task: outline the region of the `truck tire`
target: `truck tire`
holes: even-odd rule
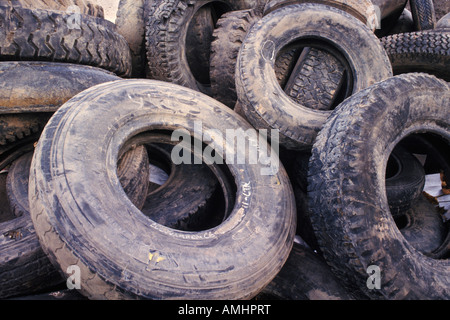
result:
[[[427,132],[434,135],[448,145],[450,141],[448,104],[450,93],[449,84],[431,75],[413,73],[392,77],[354,95],[343,103],[330,117],[314,143],[308,177],[308,195],[312,224],[325,258],[338,276],[351,288],[358,290],[375,299],[448,299],[450,295],[450,261],[446,259],[431,259],[414,248],[400,232],[390,212],[384,187],[386,163],[392,149],[404,138],[411,134]],[[367,286],[369,265],[378,267],[382,275],[378,287]]]
[[[2,298],[34,293],[56,287],[64,283],[65,279],[51,263],[42,250],[30,216],[28,185],[33,152],[29,152],[22,155],[14,161],[9,169],[6,185],[8,203],[14,218],[0,224],[1,237],[0,246],[2,254],[0,260],[0,273],[2,274],[0,292]],[[148,189],[145,185],[148,180],[148,161],[147,152],[143,146],[126,151],[120,158],[118,165],[118,174],[121,185],[129,198],[136,206],[142,206]]]
[[[232,212],[221,224],[211,229],[194,232],[178,231],[153,222],[133,206],[120,189],[114,169],[119,146],[134,136],[149,130],[172,130],[184,128],[184,132],[194,132],[194,121],[202,121],[202,126],[220,130],[233,129],[253,130],[250,125],[222,104],[194,90],[166,82],[150,80],[126,80],[92,87],[69,101],[54,114],[41,136],[35,152],[30,177],[30,199],[31,215],[42,246],[52,262],[62,270],[66,270],[68,265],[79,265],[81,277],[81,293],[93,299],[145,298],[160,299],[199,299],[252,298],[275,277],[286,260],[292,247],[296,228],[294,199],[290,183],[284,168],[280,165],[278,172],[266,176],[260,169],[269,169],[261,165],[234,164],[227,158],[226,167],[230,172],[237,190]],[[59,179],[51,174],[54,169],[49,157],[66,158],[61,173],[68,185],[59,189]],[[220,153],[234,154],[233,147],[228,144],[221,146],[214,138],[209,147]],[[46,196],[47,188],[53,189],[57,202]],[[71,234],[78,233],[76,242],[66,231],[69,224]],[[80,155],[93,157],[90,162],[81,161]],[[73,169],[81,165],[85,168],[72,175]],[[63,132],[69,129],[77,134],[67,135]],[[75,149],[71,136],[78,141]],[[101,117],[103,121],[95,121],[96,117]],[[50,154],[48,148],[56,151]],[[86,138],[90,143],[82,143]],[[57,147],[61,142],[65,147]]]
[[[30,135],[39,133],[43,128],[52,114],[65,102],[80,92],[94,85],[110,81],[121,80],[116,75],[103,69],[81,65],[65,63],[22,61],[12,61],[10,62],[0,62],[0,80],[2,84],[0,88],[0,146],[14,143]]]
[[[450,31],[442,30],[437,30],[433,31],[428,31],[405,33],[388,36],[382,38],[382,43],[387,53],[392,64],[394,75],[405,73],[416,72],[424,72],[432,74],[447,81],[450,81]]]
[[[210,19],[214,25],[224,13],[234,10],[242,9],[240,1],[228,0],[211,0],[189,1],[183,0],[163,1],[152,1],[152,5],[148,9],[148,19],[146,27],[146,46],[147,60],[149,65],[148,78],[175,83],[210,95],[209,70],[209,58],[213,27],[212,28]],[[209,14],[209,19],[201,19],[205,14]],[[201,67],[208,69],[206,73],[201,71]],[[201,26],[203,20],[206,25]],[[192,43],[187,42],[190,38]]]
[[[131,53],[127,42],[121,35],[116,32],[114,23],[107,20],[86,15],[79,15],[77,20],[72,14],[62,12],[38,9],[29,9],[20,7],[0,6],[0,60],[27,60],[61,62],[89,65],[105,69],[115,73],[119,76],[128,77],[131,73]]]
[[[257,129],[270,128],[280,130],[280,144],[288,149],[306,150],[311,147],[315,138],[331,111],[313,110],[297,104],[289,98],[280,87],[273,70],[274,62],[277,53],[287,43],[307,39],[308,47],[326,47],[335,57],[339,57],[346,66],[346,70],[351,70],[350,90],[352,94],[377,82],[392,76],[392,69],[388,58],[378,39],[370,30],[354,17],[336,8],[318,4],[299,4],[283,7],[266,15],[254,25],[248,34],[239,53],[236,71],[236,84],[238,99],[241,109],[240,113]],[[323,23],[312,21],[314,16],[323,19],[328,19],[333,27],[324,27]],[[343,37],[342,34],[352,34],[352,37]],[[315,39],[316,43],[312,45],[311,37]]]

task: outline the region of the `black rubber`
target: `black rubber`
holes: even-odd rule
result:
[[[395,75],[412,72],[424,72],[432,74],[447,81],[450,81],[450,30],[434,30],[427,31],[396,34],[382,38],[382,43],[387,53],[392,64],[393,70]]]
[[[450,91],[448,83],[428,74],[411,73],[392,77],[354,95],[345,101],[330,117],[314,143],[308,177],[308,193],[312,224],[325,258],[335,272],[350,288],[364,292],[367,296],[376,299],[448,299],[450,295],[450,261],[446,259],[432,259],[422,254],[403,237],[394,220],[388,206],[385,185],[385,174],[386,164],[392,149],[405,137],[416,132],[432,132],[448,144],[450,140],[450,116],[448,106]],[[369,290],[367,268],[372,265],[378,267],[382,273],[380,289]]]
[[[400,146],[396,146],[390,156],[387,164],[385,186],[386,190],[386,194],[391,212],[394,217],[410,208],[412,202],[422,195],[423,190],[425,183],[425,171],[418,159],[404,148]]]
[[[223,14],[233,10],[244,9],[245,3],[238,0],[216,0],[198,1],[176,0],[165,1],[157,0],[150,2],[146,8],[146,16],[148,20],[146,24],[146,51],[149,68],[147,76],[149,78],[171,82],[209,94],[211,89],[209,78],[210,49],[212,40],[212,33],[215,27],[214,25]]]
[[[121,189],[114,169],[120,145],[134,136],[148,130],[166,130],[183,129],[193,133],[194,121],[202,121],[203,128],[214,128],[223,132],[227,129],[252,129],[250,125],[224,105],[194,90],[173,84],[151,80],[126,80],[92,87],[68,102],[56,112],[42,134],[36,149],[30,176],[30,204],[32,218],[43,248],[53,263],[63,270],[75,263],[81,270],[82,293],[92,299],[147,298],[159,299],[190,298],[201,299],[252,298],[275,277],[288,257],[293,244],[296,225],[294,196],[285,169],[280,165],[278,172],[271,175],[262,174],[263,165],[232,164],[229,158],[226,167],[230,172],[237,190],[233,210],[224,222],[211,229],[194,232],[180,231],[155,223],[134,207]],[[234,148],[228,144],[221,146],[214,140],[207,144],[215,150],[230,155]],[[57,170],[63,179],[52,175],[56,163],[65,164]],[[52,199],[47,197],[48,188],[54,191]],[[83,161],[84,155],[90,155],[91,161]],[[55,162],[53,157],[66,159]],[[102,146],[104,152],[98,152],[98,146]]]
[[[433,30],[436,26],[436,17],[433,0],[409,0],[411,11],[413,18],[415,29],[417,31],[428,30]]]
[[[29,9],[20,7],[0,6],[0,60],[30,60],[75,63],[99,67],[113,72],[120,76],[126,77],[131,75],[131,53],[127,42],[121,35],[116,32],[115,24],[107,20],[87,15],[80,15],[78,21],[74,24],[72,15],[64,12],[36,9]]]

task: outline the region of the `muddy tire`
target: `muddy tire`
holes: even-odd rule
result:
[[[213,26],[223,14],[230,11],[240,9],[240,1],[216,0],[194,1],[173,1],[153,1],[151,7],[148,8],[148,21],[146,25],[146,50],[149,67],[148,78],[171,82],[205,93],[210,94],[209,72],[210,50],[212,39]],[[187,42],[190,38],[192,43]],[[202,19],[207,15],[207,19]]]
[[[144,80],[129,80],[100,85],[86,90],[57,111],[46,127],[37,146],[31,169],[30,192],[31,215],[42,245],[53,263],[63,270],[74,263],[81,269],[81,292],[92,299],[145,298],[194,298],[198,299],[251,298],[273,279],[287,259],[293,244],[295,229],[295,203],[287,175],[282,165],[276,175],[261,175],[262,165],[242,165],[226,163],[238,192],[232,212],[223,223],[211,229],[188,233],[168,228],[151,221],[132,205],[120,189],[115,171],[118,148],[124,141],[146,130],[183,128],[192,133],[194,120],[201,120],[204,127],[218,129],[222,132],[231,128],[251,129],[250,125],[222,104],[194,90],[160,81]],[[66,158],[61,173],[68,185],[60,189],[57,177],[52,176],[48,148],[55,150],[53,156]],[[232,154],[229,145],[219,146],[214,139],[209,146],[226,154]],[[56,202],[46,197],[47,187],[55,191]],[[76,241],[66,232],[68,224],[77,235]],[[81,165],[85,169],[72,176],[71,170]],[[89,155],[94,158],[87,162],[75,155]],[[62,190],[68,187],[75,193],[74,197]],[[63,134],[70,127],[71,132],[80,132],[75,135]],[[77,146],[68,140],[72,136],[78,140]],[[98,106],[108,105],[106,113]],[[85,185],[79,189],[72,187],[80,183]],[[103,122],[93,121],[101,115]],[[102,190],[101,199],[97,199],[100,188]],[[90,143],[79,143],[86,138]],[[80,151],[80,145],[88,148]],[[102,146],[102,152],[98,152],[98,146]],[[65,147],[57,147],[61,142]]]
[[[0,146],[16,143],[27,136],[40,133],[50,117],[62,104],[80,92],[97,84],[121,79],[119,77],[103,69],[80,65],[44,62],[0,62],[0,81],[2,85],[0,89]],[[0,154],[4,153],[0,148]]]
[[[115,23],[117,27],[117,32],[125,38],[131,50],[132,62],[132,71],[131,76],[134,78],[146,78],[146,63],[147,65],[145,50],[145,0],[120,0],[116,16]]]
[[[308,47],[318,46],[332,52],[335,57],[346,58],[341,61],[347,64],[346,70],[352,70],[350,85],[352,94],[392,75],[392,70],[388,57],[375,35],[356,18],[338,9],[318,4],[300,4],[281,8],[270,13],[257,22],[252,28],[248,34],[239,53],[236,77],[236,85],[241,112],[255,128],[271,128],[280,130],[280,144],[289,149],[307,149],[311,147],[315,138],[331,111],[313,110],[296,103],[281,89],[273,71],[275,58],[280,50],[288,43],[309,38]],[[322,19],[329,19],[332,28],[323,28]],[[311,37],[316,39],[316,43],[312,45]],[[343,37],[344,34],[352,34],[352,37]],[[316,21],[311,17],[322,17]]]
[[[96,4],[89,1],[79,0],[54,0],[50,1],[46,0],[0,0],[0,6],[10,6],[21,7],[29,9],[41,9],[46,10],[59,11],[69,13],[76,13],[94,16],[95,17],[104,18],[104,11],[102,6]]]
[[[78,20],[70,14],[61,12],[36,9],[28,9],[19,7],[0,6],[0,60],[22,60],[45,61],[73,63],[93,66],[105,69],[125,77],[131,75],[131,53],[127,42],[121,35],[116,32],[114,23],[107,20],[86,15],[80,15]]]
[[[417,250],[403,237],[390,212],[384,187],[386,163],[391,151],[403,138],[415,132],[431,132],[447,144],[450,140],[448,103],[450,96],[448,83],[426,74],[410,74],[393,77],[378,83],[346,100],[330,117],[318,137],[312,151],[308,179],[308,195],[312,223],[325,258],[335,272],[349,287],[363,292],[370,297],[376,299],[449,299],[450,260],[429,259]],[[367,266],[378,266],[382,273],[380,289],[371,291],[367,285],[368,275]]]
[[[416,72],[424,72],[432,74],[447,81],[450,81],[450,32],[444,30],[440,31],[427,31],[398,34],[382,38],[382,43],[387,53],[392,64],[394,75],[405,73]]]
[[[436,24],[436,17],[433,0],[409,0],[415,28],[416,31],[431,30],[435,28]]]

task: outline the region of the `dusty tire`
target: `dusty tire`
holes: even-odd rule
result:
[[[207,0],[195,1],[176,0],[172,1],[153,1],[152,6],[148,8],[146,30],[146,51],[149,68],[148,73],[148,78],[171,82],[205,93],[210,94],[210,82],[205,77],[209,78],[209,72],[201,73],[200,68],[208,68],[209,58],[203,58],[199,63],[197,55],[189,54],[201,47],[201,56],[209,56],[209,50],[205,51],[204,46],[210,48],[213,28],[209,26],[204,26],[210,31],[196,29],[196,18],[200,19],[197,14],[203,15],[205,8],[215,22],[226,12],[239,9],[240,1],[218,0]],[[195,47],[187,42],[188,36],[194,39]]]
[[[144,16],[145,8],[145,0],[120,0],[116,16],[115,23],[117,28],[117,32],[125,38],[131,50],[132,62],[132,70],[131,77],[136,78],[145,78],[146,74],[146,63],[147,65],[145,50],[145,14]]]
[[[225,13],[217,22],[217,25],[213,33],[213,40],[211,44],[210,79],[211,83],[211,96],[233,109],[237,100],[235,81],[235,74],[237,57],[243,41],[247,33],[253,24],[262,17],[253,10],[238,10]]]
[[[436,30],[434,31],[427,31],[398,34],[382,38],[382,43],[387,53],[392,64],[394,74],[397,75],[402,73],[419,72],[424,72],[432,74],[447,81],[450,81],[450,32],[445,30]]]
[[[19,7],[0,6],[0,60],[27,60],[61,62],[89,65],[105,69],[125,77],[131,75],[131,53],[127,42],[121,35],[116,32],[114,23],[87,15],[79,15],[78,20],[73,18],[71,14],[55,11],[36,9],[28,9]]]
[[[328,120],[317,139],[313,148],[308,177],[308,194],[313,226],[326,260],[332,267],[334,271],[347,285],[355,290],[360,290],[372,298],[401,299],[448,299],[450,295],[450,260],[430,259],[418,251],[403,237],[390,213],[384,186],[386,163],[391,150],[404,138],[410,134],[423,131],[432,133],[449,144],[450,140],[448,103],[450,96],[448,83],[426,74],[409,74],[394,77],[378,83],[346,100]],[[367,285],[369,276],[366,269],[370,266],[377,266],[382,274],[380,287],[371,291]]]
[[[263,15],[266,15],[270,13],[283,7],[295,4],[310,3],[314,3],[331,6],[348,13],[355,17],[363,23],[370,29],[374,31],[377,26],[378,20],[377,14],[375,8],[372,3],[372,1],[364,0],[316,0],[312,1],[306,0],[270,0],[267,1],[263,10]]]
[[[390,62],[379,41],[370,30],[355,18],[338,9],[318,4],[302,4],[286,6],[274,11],[265,16],[252,27],[245,40],[239,54],[236,72],[236,84],[239,102],[243,114],[251,124],[257,128],[271,128],[280,130],[280,144],[289,149],[306,149],[310,148],[318,132],[332,111],[313,110],[297,104],[289,98],[280,87],[273,70],[274,62],[278,52],[287,44],[295,41],[314,38],[318,43],[312,46],[311,41],[307,41],[308,47],[323,46],[332,51],[335,56],[343,57],[353,75],[351,83],[352,87],[350,92],[354,93],[376,82],[390,77],[392,73]],[[334,28],[323,27],[322,19],[328,19]],[[343,37],[342,34],[352,34],[352,37]],[[311,17],[321,17],[316,19]]]
[[[433,0],[409,0],[415,28],[416,31],[431,30],[435,28],[436,24],[436,17]]]
[[[69,13],[76,13],[94,16],[95,17],[104,18],[104,11],[102,6],[96,4],[89,1],[79,0],[54,0],[50,1],[46,0],[0,0],[0,6],[16,6],[25,8],[30,9],[35,9],[54,10]]]
[[[15,143],[27,136],[39,133],[43,128],[52,114],[65,102],[80,92],[97,84],[121,79],[119,77],[103,69],[80,65],[44,62],[0,62],[0,80],[2,84],[0,88],[0,146]],[[0,154],[4,153],[0,148]]]
[[[22,210],[21,206],[28,206],[27,200],[25,203],[19,202],[15,204],[10,210],[15,213],[14,217],[9,220],[0,223],[0,248],[2,253],[0,256],[0,272],[2,276],[0,279],[0,298],[7,298],[25,294],[29,294],[53,287],[63,283],[63,279],[50,262],[42,250],[39,242],[29,214],[21,214]],[[11,179],[11,174],[13,175],[23,167],[22,164],[27,161],[26,155],[15,160],[13,164],[7,178],[7,185]],[[26,185],[22,184],[19,186],[24,189],[28,184],[26,180]],[[1,204],[8,206],[8,202]]]
[[[32,160],[33,152],[28,152],[16,159],[10,167],[6,183],[9,207],[15,217],[6,222],[0,223],[0,248],[2,253],[0,261],[0,272],[2,276],[0,294],[2,298],[28,294],[52,288],[64,283],[64,278],[48,259],[42,250],[30,216],[30,209],[28,196],[29,174]],[[144,184],[148,179],[148,158],[144,146],[133,149],[127,150],[121,158],[118,164],[118,174],[121,185],[131,201],[138,206],[142,205],[146,197],[147,189]]]
[[[146,130],[184,128],[190,133],[195,120],[201,120],[205,128],[234,128],[251,129],[248,123],[222,104],[194,90],[160,81],[144,80],[126,80],[92,87],[73,98],[55,113],[41,136],[33,158],[30,181],[30,193],[31,215],[42,245],[53,263],[63,270],[73,264],[80,266],[82,293],[93,299],[144,298],[162,299],[191,298],[202,299],[251,298],[273,279],[287,259],[293,244],[295,228],[295,204],[288,178],[282,166],[276,175],[261,175],[262,165],[249,165],[227,164],[237,188],[237,197],[231,214],[223,223],[212,229],[188,233],[168,228],[153,222],[136,209],[118,188],[117,176],[113,171],[117,158],[118,146],[131,137]],[[53,148],[55,157],[70,155],[61,171],[71,190],[77,194],[74,198],[56,186],[58,178],[49,176],[51,170],[47,148]],[[71,131],[81,129],[80,135],[74,135],[78,141],[88,139],[90,143],[77,143],[77,151],[71,149],[70,135],[63,134],[70,127]],[[210,146],[217,151],[231,152],[229,144],[219,147],[214,139]],[[102,189],[102,196],[107,202],[95,200],[99,185],[109,186]],[[77,157],[73,152],[98,158],[87,162]],[[55,190],[56,202],[45,196],[47,188]],[[83,181],[90,191],[76,189],[73,185]],[[70,224],[71,233],[77,232],[76,243],[65,231]],[[70,177],[72,169],[80,165],[84,167],[77,175]],[[83,214],[70,204],[83,204]],[[89,125],[99,115],[104,121]],[[97,107],[106,103],[108,107],[106,112]],[[95,128],[95,134],[87,130],[82,128]],[[103,152],[98,152],[98,145],[103,146]],[[87,150],[94,145],[96,152]],[[93,137],[100,140],[92,144]],[[259,190],[249,195],[250,190]],[[82,145],[89,148],[80,150]],[[62,142],[65,147],[57,147]],[[64,224],[60,219],[64,214]]]

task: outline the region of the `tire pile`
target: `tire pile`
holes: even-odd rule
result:
[[[22,299],[38,295],[71,299],[273,299],[296,300],[335,299],[450,299],[450,242],[448,205],[441,201],[450,193],[450,15],[436,21],[432,0],[322,0],[312,1],[282,0],[120,0],[115,24],[105,20],[102,6],[83,1],[0,0],[0,299]],[[440,175],[440,198],[424,192],[428,176]],[[238,134],[229,141],[226,133]]]

